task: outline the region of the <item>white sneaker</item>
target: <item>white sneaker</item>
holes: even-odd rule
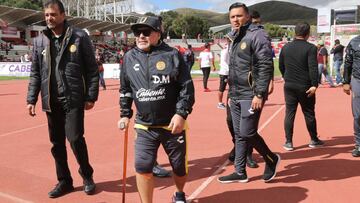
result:
[[[226,107],[224,103],[218,103],[217,108],[222,109],[226,109]]]

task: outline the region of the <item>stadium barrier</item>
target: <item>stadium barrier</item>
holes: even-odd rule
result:
[[[11,62],[0,62],[0,76],[7,76],[24,77],[28,77],[30,76],[31,68],[31,63]],[[108,78],[119,79],[120,75],[121,65],[119,64],[103,64],[104,70],[104,78]],[[191,74],[202,74],[201,70],[193,70],[192,69]],[[218,71],[214,72],[217,73]]]
[[[30,76],[31,68],[31,63],[11,62],[0,62],[0,76],[5,76],[24,77],[28,77]],[[120,64],[103,64],[104,70],[104,78],[119,78],[120,72]]]

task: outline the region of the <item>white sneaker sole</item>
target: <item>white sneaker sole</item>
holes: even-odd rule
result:
[[[294,149],[295,148],[290,148],[283,146],[283,148],[287,151],[293,151]]]
[[[219,180],[217,181],[224,184],[235,183],[247,183],[249,180],[248,179],[240,180],[222,181],[218,179],[220,178],[216,179]]]
[[[310,145],[309,143],[308,147],[313,148],[319,148],[325,146],[323,145]]]

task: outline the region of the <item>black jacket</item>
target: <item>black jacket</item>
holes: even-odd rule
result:
[[[344,67],[344,76],[343,74],[344,80],[343,84],[350,84],[352,75],[355,79],[360,79],[360,35],[351,40],[348,45],[346,49],[346,53]]]
[[[185,120],[190,112],[191,113],[194,102],[194,86],[190,74],[185,65],[182,57],[176,49],[170,47],[163,42],[158,46],[152,47],[150,52],[145,52],[135,47],[125,54],[120,76],[120,97],[121,117],[131,117],[133,112],[131,108],[134,99],[137,111],[136,119],[136,123],[152,126],[157,125],[168,125],[174,114],[180,114]]]
[[[332,54],[334,54],[333,59],[333,61],[340,60],[338,61],[343,61],[343,56],[344,48],[346,48],[342,45],[341,44],[337,45],[334,49],[333,47],[330,52]]]
[[[233,99],[238,99],[251,100],[255,95],[258,96],[267,97],[269,83],[273,75],[273,67],[271,43],[267,34],[261,25],[248,24],[248,25],[241,27],[239,32],[229,35],[232,39],[232,44],[230,50],[229,77],[229,97]]]
[[[69,27],[65,21],[66,32],[62,44],[60,60],[58,64],[58,73],[60,76],[62,85],[64,86],[64,91],[63,93],[66,99],[66,103],[71,107],[82,107],[86,101],[95,102],[98,97],[98,83],[99,79],[98,68],[96,63],[92,44],[88,35],[83,30]],[[39,92],[41,91],[42,104],[42,108],[44,111],[51,112],[50,101],[50,79],[51,71],[56,68],[51,68],[50,43],[51,35],[51,30],[46,29],[35,39],[33,45],[32,64],[28,89],[27,102],[29,104],[36,104]]]

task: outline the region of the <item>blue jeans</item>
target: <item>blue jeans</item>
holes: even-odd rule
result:
[[[334,86],[334,84],[330,75],[328,73],[326,68],[324,71],[324,64],[320,64],[319,62],[318,66],[319,80],[319,84],[321,81],[321,74],[325,74],[324,75],[326,79],[330,84],[330,86]]]
[[[342,83],[342,78],[341,73],[340,69],[341,71],[341,66],[343,62],[343,60],[335,60],[333,66],[334,64],[334,68],[336,75],[336,82],[337,84]]]

